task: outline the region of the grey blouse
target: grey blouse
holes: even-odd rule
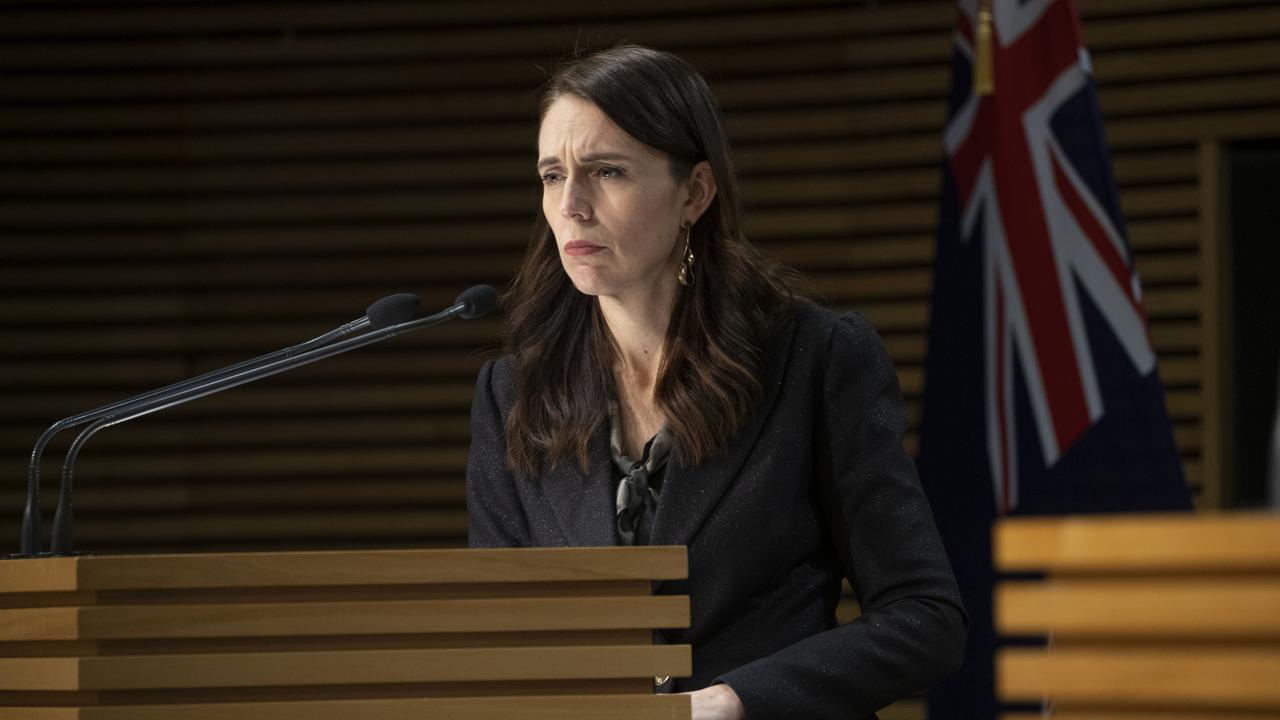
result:
[[[622,474],[616,493],[616,524],[618,545],[648,545],[653,521],[661,489],[665,468],[673,443],[673,438],[665,426],[645,444],[641,458],[637,460],[628,456],[623,449],[622,428],[616,401],[609,401],[610,426],[610,445],[614,465]]]

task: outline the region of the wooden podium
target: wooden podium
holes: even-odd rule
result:
[[[996,628],[1002,636],[1049,636],[1047,647],[1005,646],[997,652],[996,672],[1000,698],[1015,702],[1049,702],[1055,718],[1157,718],[1169,720],[1280,718],[1280,513],[1244,513],[1168,514],[1006,518],[999,521],[994,535],[996,568],[999,572],[1039,574],[1007,579],[998,584],[994,597]],[[1041,718],[1038,713],[1005,717]]]
[[[688,676],[692,671],[689,645],[653,645],[652,630],[689,626],[688,596],[652,596],[652,581],[686,578],[687,558],[683,547],[474,550],[421,550],[35,558],[0,561],[0,720],[378,720],[554,718],[689,719],[688,696],[653,694],[655,676]]]

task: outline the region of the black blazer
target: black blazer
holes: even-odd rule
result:
[[[693,645],[693,677],[676,681],[676,692],[725,681],[740,696],[750,718],[864,718],[897,699],[921,691],[957,670],[963,653],[966,621],[956,585],[913,465],[902,446],[906,418],[893,365],[874,329],[858,314],[839,316],[806,302],[796,302],[794,314],[771,334],[766,356],[763,399],[752,420],[730,440],[725,453],[700,467],[688,467],[671,457],[653,525],[652,545],[688,545],[689,580],[660,584],[658,593],[689,594],[692,618],[687,631],[663,631],[665,641]],[[516,477],[506,468],[503,428],[515,394],[506,358],[486,363],[479,375],[472,413],[472,443],[467,472],[470,544],[475,547],[544,546],[607,546],[616,544],[614,510],[615,477],[611,467],[606,426],[591,439],[589,474],[568,460],[538,479]],[[862,616],[838,628],[834,617],[842,577],[848,577],[861,605]]]

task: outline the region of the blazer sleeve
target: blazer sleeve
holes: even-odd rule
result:
[[[505,423],[498,392],[504,387],[510,392],[509,383],[504,382],[502,360],[488,361],[479,373],[472,405],[470,426],[471,442],[466,471],[466,489],[468,520],[468,545],[473,548],[518,547],[530,545],[530,535],[513,474],[506,466]]]
[[[963,657],[966,621],[959,593],[913,464],[902,445],[907,422],[894,367],[878,335],[865,319],[853,314],[841,317],[832,330],[822,374],[821,431],[815,440],[820,489],[825,496],[831,537],[861,607],[861,615],[849,623],[816,635],[716,678],[734,688],[746,708],[748,718],[862,718],[899,699],[920,692],[956,671]]]

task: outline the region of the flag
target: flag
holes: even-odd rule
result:
[[[1000,515],[1189,509],[1191,505],[1166,410],[1136,274],[1121,212],[1076,9],[1072,0],[973,0],[961,2],[954,42],[953,83],[943,141],[945,152],[918,466],[971,618],[964,669],[930,694],[930,718],[989,718],[994,717],[991,524]]]

